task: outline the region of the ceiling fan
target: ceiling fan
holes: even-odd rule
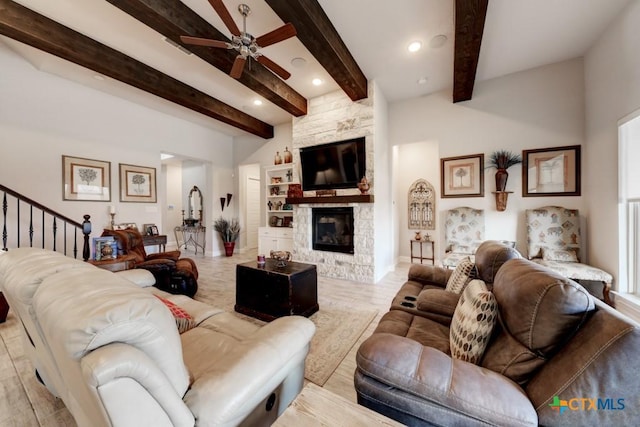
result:
[[[239,30],[229,12],[221,0],[208,0],[223,22],[232,34],[232,42],[187,36],[180,36],[181,41],[187,44],[236,50],[238,54],[229,73],[231,77],[238,79],[242,74],[246,61],[252,59],[260,63],[285,80],[292,75],[283,68],[261,53],[260,49],[287,39],[296,35],[296,28],[290,23],[284,25],[259,37],[255,37],[246,31],[246,17],[252,12],[247,4],[239,4],[238,9],[243,18],[243,31]]]

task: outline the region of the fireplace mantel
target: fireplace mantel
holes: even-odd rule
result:
[[[297,197],[293,198],[286,198],[286,204],[311,204],[334,203],[340,203],[344,204],[349,203],[374,203],[374,195],[366,194],[368,195],[352,195],[330,196]]]

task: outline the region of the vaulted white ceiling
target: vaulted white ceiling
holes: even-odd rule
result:
[[[451,88],[453,79],[454,19],[454,0],[318,0],[367,78],[376,81],[390,103]],[[611,22],[632,0],[489,0],[476,82],[576,57],[582,56]],[[252,105],[260,96],[195,55],[188,55],[165,41],[163,36],[104,0],[17,0],[16,2],[159,70],[232,106],[272,125],[289,122],[293,116],[263,98],[263,106]],[[240,135],[244,132],[108,78],[96,79],[96,73],[2,36],[3,41],[42,70],[65,77],[202,124],[231,135]],[[287,84],[308,99],[340,88],[296,37],[263,49],[264,54],[293,74]],[[242,1],[253,9],[247,20],[247,31],[257,37],[284,24],[264,0],[223,0],[240,28],[243,22],[237,8]],[[228,37],[228,31],[207,0],[182,0],[183,3]],[[413,40],[422,41],[424,49],[410,54],[405,47]],[[435,36],[446,36],[446,41],[440,47],[431,47]],[[312,86],[312,78],[322,78],[324,85]]]

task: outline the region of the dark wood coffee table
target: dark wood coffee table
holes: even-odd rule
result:
[[[266,321],[270,321],[282,316],[299,315],[308,317],[319,310],[317,298],[317,273],[315,265],[288,261],[286,267],[277,267],[277,260],[267,259],[264,267],[259,267],[255,261],[236,265],[236,298],[235,311]]]

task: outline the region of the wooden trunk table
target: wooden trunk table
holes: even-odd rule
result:
[[[299,315],[308,317],[319,310],[317,298],[317,273],[315,265],[288,261],[286,267],[277,267],[277,260],[267,259],[264,267],[259,267],[255,261],[236,265],[236,298],[235,311],[266,321],[270,321],[282,316]]]

